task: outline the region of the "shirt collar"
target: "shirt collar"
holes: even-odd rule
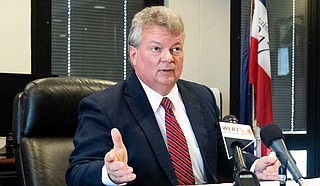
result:
[[[159,94],[145,84],[138,78],[148,98],[151,105],[153,111],[156,112],[160,105],[161,101],[163,97],[168,97],[171,101],[173,104],[173,111],[174,111],[178,108],[179,104],[179,93],[178,89],[177,84],[175,84],[172,90],[165,96],[163,96]]]

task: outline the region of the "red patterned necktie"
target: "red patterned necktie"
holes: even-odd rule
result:
[[[168,145],[168,149],[172,162],[179,185],[190,185],[195,183],[195,180],[192,168],[192,165],[190,156],[186,139],[183,132],[178,123],[172,110],[172,103],[169,98],[165,97],[161,100],[161,105],[165,110],[165,121],[167,140]]]

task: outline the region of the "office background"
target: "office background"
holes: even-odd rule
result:
[[[229,108],[230,50],[230,1],[222,0],[186,0],[181,3],[181,0],[167,0],[164,4],[181,14],[184,20],[186,32],[185,57],[184,69],[182,78],[201,83],[211,87],[215,87],[219,88],[223,96],[223,114],[229,114]],[[0,46],[1,55],[0,72],[31,73],[31,58],[30,17],[30,0],[2,0],[0,3],[4,17],[1,16],[1,20],[5,25],[1,31],[5,34],[1,34],[1,43],[7,43]]]

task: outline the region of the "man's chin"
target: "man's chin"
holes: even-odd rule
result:
[[[176,78],[170,77],[172,78],[166,78],[161,81],[161,84],[162,86],[173,87],[176,82]]]

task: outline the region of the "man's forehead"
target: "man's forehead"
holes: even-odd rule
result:
[[[159,28],[161,27],[155,28],[156,27],[152,28],[146,29],[143,30],[142,39],[145,40],[150,43],[159,43],[159,44],[164,42],[183,43],[184,38],[182,34],[183,33],[174,33],[164,28]]]

